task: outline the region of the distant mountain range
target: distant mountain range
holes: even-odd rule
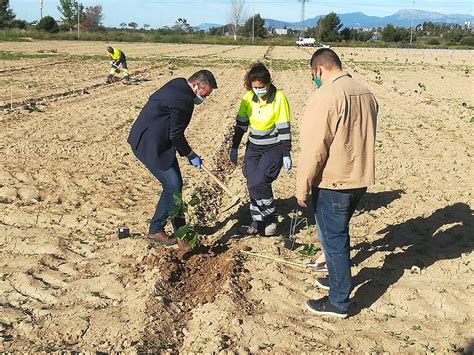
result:
[[[404,9],[392,15],[383,17],[373,16],[368,16],[361,12],[338,14],[344,27],[362,27],[366,28],[383,27],[390,23],[396,26],[405,27],[411,27],[412,13],[415,25],[430,21],[434,23],[459,24],[463,24],[467,21],[473,22],[474,16],[465,14],[456,14],[448,15],[439,13],[419,10]],[[301,26],[300,22],[287,22],[270,19],[265,19],[265,26],[276,28],[288,28],[297,29]],[[314,27],[317,21],[323,15],[320,15],[304,21],[304,27]]]
[[[390,23],[396,26],[405,27],[411,27],[412,12],[415,25],[430,21],[434,23],[457,24],[463,24],[467,21],[474,22],[474,16],[466,14],[453,14],[449,15],[433,12],[419,10],[403,9],[392,15],[383,17],[373,16],[369,16],[361,12],[338,14],[344,27],[361,27],[366,28],[383,27]],[[299,29],[302,23],[298,22],[288,22],[271,19],[265,19],[265,27],[280,28]],[[324,15],[320,15],[304,21],[304,27],[314,27],[318,19]],[[213,27],[219,27],[223,25],[204,23],[196,27],[205,31]]]

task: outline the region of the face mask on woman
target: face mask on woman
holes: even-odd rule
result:
[[[268,92],[268,86],[261,88],[256,88],[254,87],[252,88],[254,93],[259,97],[261,97],[265,96]]]

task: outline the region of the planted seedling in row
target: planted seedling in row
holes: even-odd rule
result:
[[[424,91],[426,91],[426,87],[425,84],[421,83],[418,83],[418,87]]]
[[[312,243],[308,244],[305,244],[302,250],[298,251],[301,255],[309,256],[313,256],[316,254],[317,250],[316,246]]]
[[[188,204],[184,201],[181,194],[174,193],[173,196],[175,207],[171,212],[168,219],[182,218],[186,219],[187,223],[183,226],[178,229],[175,233],[175,237],[180,240],[184,240],[189,243],[190,246],[193,250],[198,243],[198,233],[194,230],[195,222],[195,218],[194,214],[190,213],[189,206],[194,207],[200,204],[200,199],[194,194]]]
[[[35,112],[42,112],[42,111],[38,105],[34,102],[30,102],[26,104],[25,107],[30,113]]]

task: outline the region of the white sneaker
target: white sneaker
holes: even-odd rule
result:
[[[276,234],[277,232],[277,223],[274,222],[269,224],[265,227],[265,235],[268,236],[272,236]]]
[[[316,272],[320,272],[327,273],[328,271],[326,263],[318,263],[315,261],[314,261],[307,263],[306,266]]]

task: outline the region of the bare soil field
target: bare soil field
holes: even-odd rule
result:
[[[316,274],[303,266],[312,258],[284,248],[284,238],[288,237],[292,212],[297,206],[293,196],[295,172],[282,173],[274,186],[280,223],[279,236],[240,238],[236,229],[249,221],[248,197],[240,166],[234,168],[227,158],[235,118],[243,92],[243,75],[250,64],[260,59],[270,67],[275,85],[285,91],[291,106],[294,141],[293,157],[297,166],[299,122],[309,95],[314,91],[307,65],[313,48],[148,44],[120,43],[128,58],[133,85],[104,84],[109,68],[104,43],[42,41],[27,43],[0,43],[0,51],[28,55],[44,52],[49,56],[0,61],[0,248],[0,352],[75,351],[179,352],[304,353],[333,351],[382,352],[472,352],[474,348],[474,277],[473,162],[474,80],[474,51],[449,51],[336,48],[348,72],[371,88],[380,104],[376,151],[378,180],[369,190],[351,223],[353,290],[350,318],[343,320],[313,316],[305,310],[305,300],[326,294],[314,285]],[[144,233],[160,191],[159,183],[135,160],[126,141],[130,127],[150,95],[172,77],[187,77],[202,67],[215,73],[219,87],[203,105],[197,107],[186,137],[211,169],[244,201],[227,212],[221,212],[230,200],[205,174],[190,167],[186,160],[179,159],[185,182],[184,199],[196,193],[203,202],[195,208],[202,245],[190,258],[180,258],[177,248],[156,247],[137,237],[117,239],[117,227],[128,226],[134,233]],[[303,211],[310,224],[297,230],[297,244],[318,243],[313,216]],[[292,266],[242,252],[251,248],[252,252],[302,265]]]

